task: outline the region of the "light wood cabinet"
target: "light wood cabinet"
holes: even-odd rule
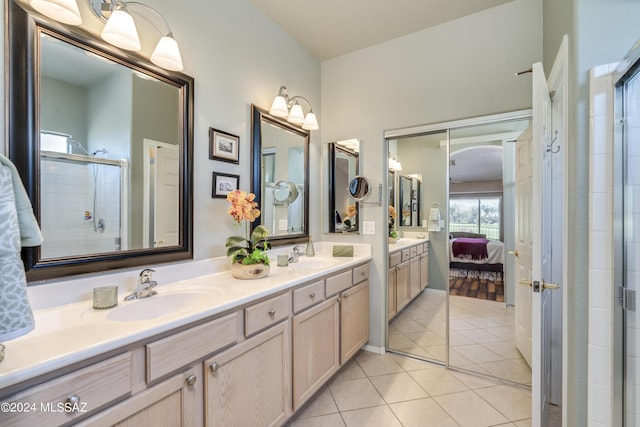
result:
[[[76,425],[96,427],[107,426],[127,427],[150,426],[166,426],[179,427],[196,425],[196,385],[200,386],[194,368],[174,376],[142,392],[137,394],[121,403],[111,407]]]
[[[310,397],[338,370],[340,365],[339,356],[339,301],[334,297],[293,317],[293,351],[293,409],[296,410]]]
[[[391,320],[397,313],[397,304],[396,300],[397,284],[396,282],[397,278],[397,271],[396,267],[391,267],[388,271],[388,282],[387,280],[388,288],[388,320]]]
[[[369,281],[367,280],[355,286],[342,292],[340,298],[340,363],[343,364],[347,361],[368,341],[369,331]]]
[[[409,261],[400,263],[397,267],[396,276],[396,298],[397,312],[400,312],[411,300],[410,278],[409,275]]]
[[[423,290],[428,286],[429,282],[429,256],[428,250],[420,255],[420,289]]]
[[[409,268],[410,272],[409,274],[410,278],[410,298],[413,299],[417,297],[421,290],[420,262],[420,258],[414,255],[410,260],[410,264]]]
[[[205,377],[205,425],[210,427],[225,426],[280,426],[291,413],[291,360],[290,349],[291,343],[289,322],[282,322],[253,337],[246,340],[204,361]]]

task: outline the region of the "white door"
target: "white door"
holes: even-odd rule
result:
[[[550,370],[551,308],[549,292],[556,286],[550,283],[552,275],[552,228],[553,214],[552,210],[551,137],[551,101],[545,75],[541,64],[536,62],[533,66],[533,115],[531,127],[519,138],[516,149],[517,153],[516,198],[517,207],[516,246],[517,251],[515,261],[518,284],[516,291],[516,341],[518,348],[531,367],[532,373],[532,426],[546,425],[548,396],[550,388]]]
[[[156,166],[155,217],[154,225],[155,247],[162,247],[178,245],[179,203],[179,151],[177,145],[163,145],[157,147]]]

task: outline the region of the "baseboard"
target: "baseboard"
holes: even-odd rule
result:
[[[378,347],[366,344],[361,348],[362,350],[382,355],[386,353],[386,348],[384,347]]]

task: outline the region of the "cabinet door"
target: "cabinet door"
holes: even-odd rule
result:
[[[293,318],[293,409],[296,410],[324,384],[339,368],[339,303],[336,296],[316,306],[307,310]]]
[[[388,320],[390,320],[395,316],[397,312],[396,293],[396,282],[397,272],[395,267],[393,267],[388,270]]]
[[[429,261],[428,252],[424,253],[420,256],[420,270],[421,286],[421,290],[423,290],[428,286],[429,280],[428,275],[428,271]]]
[[[410,274],[409,272],[410,280],[410,298],[413,299],[420,293],[421,287],[420,264],[420,260],[418,256],[411,258],[410,263]]]
[[[192,426],[196,424],[195,417],[195,397],[199,384],[193,368],[188,371],[174,376],[133,396],[126,400],[101,412],[77,425],[94,427],[101,426],[135,427],[140,426]]]
[[[369,283],[368,280],[358,285],[346,290],[341,293],[340,302],[340,329],[341,348],[340,363],[343,364],[347,361],[368,341],[369,331]]]
[[[398,265],[397,269],[396,284],[396,299],[397,313],[405,306],[409,303],[411,298],[409,276],[409,262],[405,262]]]
[[[285,321],[205,361],[205,425],[210,427],[229,426],[280,426],[291,413],[291,384],[290,323]]]

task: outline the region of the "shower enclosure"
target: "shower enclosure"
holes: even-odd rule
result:
[[[48,151],[41,151],[41,225],[44,241],[41,247],[42,257],[46,259],[80,255],[91,253],[103,253],[128,249],[127,222],[128,161],[124,160],[115,160],[96,157],[95,155],[73,154]]]

